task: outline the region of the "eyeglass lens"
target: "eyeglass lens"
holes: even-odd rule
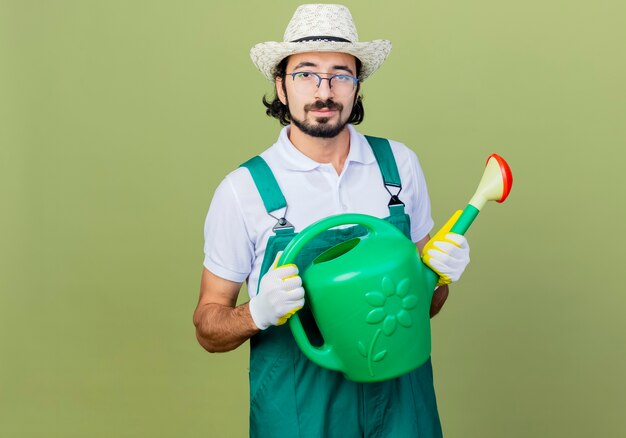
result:
[[[350,94],[355,89],[355,81],[352,76],[339,74],[325,78],[316,73],[310,72],[297,72],[292,74],[295,90],[300,93],[315,93],[318,87],[323,85],[320,83],[325,80],[329,81],[329,86],[335,94],[342,95]]]

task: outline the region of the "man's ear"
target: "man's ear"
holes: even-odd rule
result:
[[[283,105],[287,105],[287,101],[285,93],[283,87],[283,82],[284,78],[280,77],[276,77],[275,82],[276,92],[279,99]]]

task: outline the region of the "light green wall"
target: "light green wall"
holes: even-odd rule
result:
[[[271,88],[250,62],[247,51],[256,42],[280,39],[297,2],[155,1],[27,1],[0,1],[0,437],[157,437],[244,436],[247,432],[247,347],[225,355],[210,355],[197,346],[191,321],[202,267],[202,225],[214,189],[228,171],[274,142],[280,126],[265,116],[259,98]],[[506,204],[487,206],[469,233],[473,261],[434,324],[433,357],[440,411],[446,437],[626,437],[626,301],[621,268],[625,260],[623,166],[626,157],[625,6],[620,0],[428,1],[348,1],[362,40],[389,38],[395,46],[386,64],[364,86],[366,117],[360,131],[403,141],[418,153],[429,184],[435,221],[439,225],[470,198],[488,154],[498,152],[510,162],[516,181]]]

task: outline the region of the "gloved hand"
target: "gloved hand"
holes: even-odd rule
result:
[[[262,277],[257,295],[250,300],[249,309],[253,320],[256,326],[262,330],[267,328],[272,325],[282,325],[298,310],[304,306],[304,291],[301,278],[298,274],[298,267],[294,264],[290,264],[279,267],[277,267],[278,260],[282,254],[282,250],[277,255],[271,267],[266,274]]]
[[[440,277],[438,281],[437,286],[448,284],[458,281],[470,261],[469,254],[469,246],[467,241],[463,235],[449,232],[460,215],[462,211],[457,211],[424,247],[422,258],[425,264],[432,268]]]

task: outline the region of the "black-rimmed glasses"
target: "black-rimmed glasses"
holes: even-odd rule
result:
[[[328,80],[330,89],[337,95],[348,95],[354,90],[358,83],[358,78],[345,74],[340,74],[320,73],[304,71],[297,71],[292,73],[288,73],[293,79],[295,90],[301,94],[313,94],[321,86],[322,80]],[[332,75],[329,77],[323,77],[319,75]]]

